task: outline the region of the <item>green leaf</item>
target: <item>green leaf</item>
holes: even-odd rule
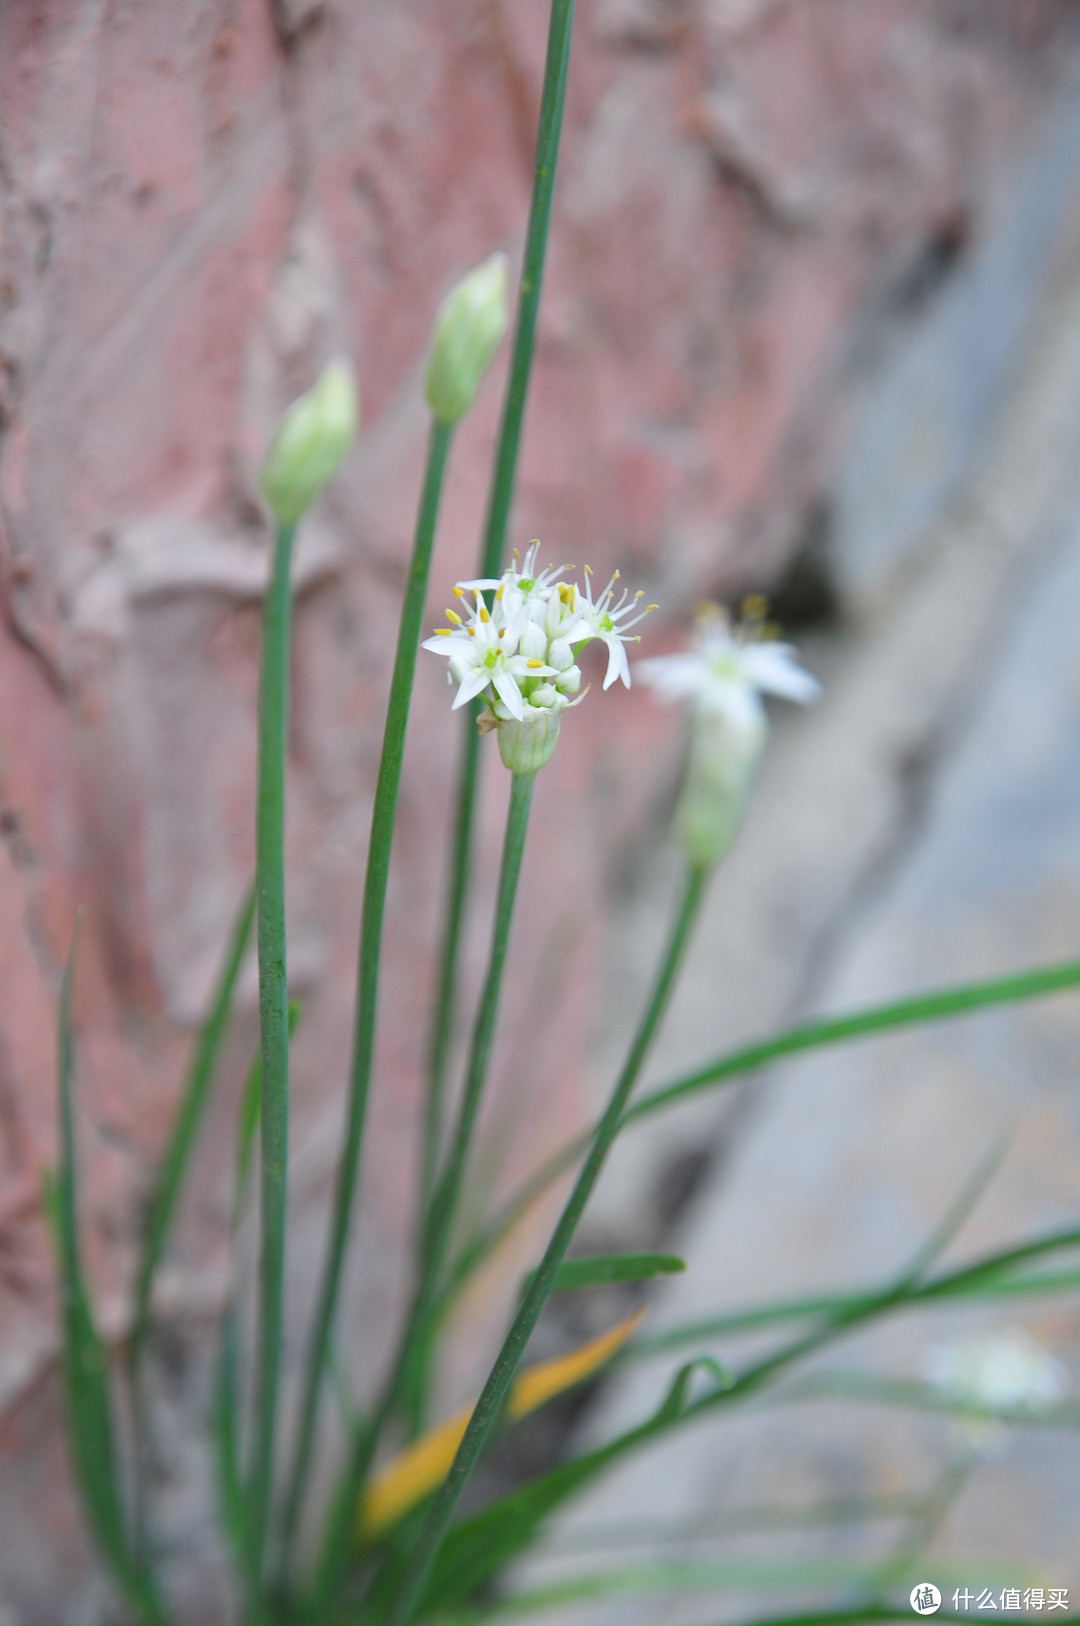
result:
[[[211,1422],[218,1493],[224,1526],[235,1557],[242,1560],[248,1549],[239,1435],[241,1342],[235,1290],[229,1289],[222,1316]],[[234,1247],[248,1193],[260,1114],[262,1077],[261,1056],[257,1049],[246,1079],[237,1114],[235,1175],[231,1227],[231,1237]],[[289,1001],[289,1037],[293,1037],[302,1009],[296,1000]]]
[[[911,1287],[901,1302],[912,1307],[941,1297],[1005,1297],[1030,1293],[1068,1291],[1080,1284],[1080,1270],[1025,1272],[1015,1268],[1048,1254],[1080,1247],[1080,1229],[1071,1229],[983,1257],[969,1265]],[[674,1327],[651,1337],[637,1339],[627,1352],[631,1358],[652,1357],[691,1343],[736,1335],[776,1325],[813,1318],[845,1318],[875,1299],[875,1289],[867,1288],[849,1293],[806,1295],[777,1301]]]
[[[89,1524],[114,1576],[143,1619],[158,1626],[166,1619],[150,1580],[132,1555],[121,1490],[115,1432],[108,1386],[108,1354],[96,1327],[83,1274],[78,1229],[77,1176],[73,1100],[74,1051],[70,1012],[75,944],[74,940],[61,983],[58,1019],[58,1073],[60,1156],[57,1177],[48,1181],[59,1259],[62,1317],[62,1359],[68,1441],[75,1478]]]
[[[877,1567],[854,1564],[850,1559],[811,1559],[784,1561],[771,1558],[758,1561],[660,1561],[622,1566],[616,1570],[592,1573],[512,1594],[471,1616],[477,1622],[534,1614],[574,1604],[608,1598],[689,1591],[738,1590],[767,1587],[773,1590],[824,1586],[871,1587],[877,1579]]]
[[[709,1358],[700,1358],[686,1364],[677,1372],[658,1410],[644,1423],[599,1448],[544,1475],[452,1528],[436,1561],[426,1594],[425,1607],[454,1605],[465,1602],[480,1585],[533,1542],[538,1526],[553,1510],[618,1459],[679,1421],[687,1406],[692,1382],[697,1372],[708,1372],[718,1390],[730,1388],[731,1376]]]
[[[1048,995],[1080,987],[1080,959],[1013,976],[959,986],[796,1027],[721,1056],[700,1069],[646,1095],[628,1108],[623,1120],[625,1126],[705,1089],[726,1085],[781,1058],[806,1050],[871,1036],[918,1023],[943,1020],[1004,1004]],[[522,1184],[482,1234],[471,1241],[454,1264],[450,1288],[457,1292],[502,1241],[531,1205],[584,1154],[591,1139],[591,1129],[557,1151]]]
[[[211,1422],[217,1487],[222,1521],[234,1558],[242,1561],[248,1549],[248,1541],[237,1423],[239,1412],[238,1351],[238,1321],[235,1303],[230,1296],[225,1307],[220,1338]]]
[[[629,1283],[686,1271],[685,1261],[675,1255],[660,1253],[637,1253],[585,1256],[563,1261],[556,1276],[551,1292],[579,1290],[600,1285]],[[532,1271],[523,1279],[521,1297],[529,1290],[537,1272]]]
[[[810,1049],[856,1039],[914,1024],[945,1019],[978,1010],[1047,995],[1080,986],[1080,959],[1016,975],[968,984],[870,1008],[844,1016],[809,1023],[722,1056],[702,1068],[642,1098],[629,1109],[623,1121],[629,1123],[713,1085],[760,1068],[784,1056]]]
[[[255,901],[254,888],[249,888],[236,921],[209,1013],[201,1030],[174,1123],[159,1168],[155,1190],[152,1196],[135,1287],[135,1307],[131,1340],[133,1362],[137,1360],[148,1331],[154,1278],[165,1248],[184,1178],[213,1082],[222,1043],[226,1032],[235,988],[251,932]]]

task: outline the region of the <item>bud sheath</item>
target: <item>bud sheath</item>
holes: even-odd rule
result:
[[[314,387],[289,407],[271,444],[260,475],[260,487],[265,500],[279,524],[294,524],[314,501],[347,452],[355,434],[358,415],[358,399],[353,377],[348,365],[338,359],[326,367]]]

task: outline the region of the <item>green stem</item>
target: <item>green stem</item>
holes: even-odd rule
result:
[[[458,956],[468,890],[472,836],[472,817],[476,791],[479,749],[476,705],[469,705],[465,718],[448,883],[433,1022],[429,1041],[428,1082],[424,1116],[420,1193],[421,1211],[427,1211],[435,1186],[443,1132],[447,1075],[456,1001]]]
[[[499,575],[513,493],[533,356],[563,118],[575,0],[552,0],[532,192],[513,345],[477,574],[486,578]],[[443,1121],[447,1066],[453,1030],[461,940],[468,890],[478,769],[478,743],[473,706],[464,721],[464,733],[457,789],[453,847],[440,954],[437,991],[430,1042],[420,1194],[421,1213],[427,1210],[436,1181]]]
[[[249,1561],[254,1588],[259,1588],[271,1507],[281,1358],[284,1282],[289,1085],[289,1050],[285,920],[284,824],[291,603],[290,569],[295,524],[277,525],[272,574],[264,606],[262,664],[260,688],[256,830],[256,897],[262,1087],[261,1140],[262,1159],[260,1285],[257,1355],[255,1447],[249,1483]]]
[[[481,576],[492,577],[499,573],[510,506],[512,501],[521,434],[531,369],[565,99],[565,94],[574,14],[574,0],[552,0],[532,194],[514,341],[486,524]]]
[[[454,1462],[428,1513],[401,1587],[386,1618],[385,1626],[404,1626],[411,1620],[462,1493],[506,1399],[516,1369],[621,1124],[626,1105],[666,1007],[704,891],[708,871],[698,868],[689,870],[683,895],[650,999],[583,1166],[530,1287],[523,1300],[475,1408]]]
[[[525,841],[535,774],[513,775],[488,969],[474,1024],[468,1065],[456,1129],[444,1172],[431,1201],[424,1237],[425,1274],[432,1288],[442,1268],[460,1194],[461,1185],[484,1086],[500,995],[509,936]]]
[[[535,775],[513,775],[487,974],[475,1021],[465,1087],[447,1167],[430,1206],[423,1242],[423,1263],[417,1289],[391,1365],[387,1384],[367,1426],[361,1430],[334,1499],[316,1585],[315,1619],[327,1604],[346,1558],[360,1492],[383,1426],[403,1399],[408,1400],[417,1362],[425,1361],[429,1318],[463,1179],[467,1157],[482,1096],[498,1008]]]
[[[320,1395],[341,1284],[343,1266],[357,1189],[375,1038],[380,951],[390,855],[408,716],[430,564],[444,477],[453,429],[433,422],[407,588],[403,603],[375,795],[363,901],[350,1084],[345,1141],[338,1171],[327,1253],[307,1358],[297,1440],[284,1523],[285,1563],[296,1539],[314,1448]]]

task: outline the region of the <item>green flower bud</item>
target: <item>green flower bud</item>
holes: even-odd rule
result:
[[[260,490],[276,521],[293,525],[313,502],[346,454],[355,434],[358,415],[358,399],[351,369],[341,360],[328,363],[313,388],[293,403],[286,412],[264,460],[260,476]]]
[[[759,705],[738,721],[721,713],[698,711],[693,720],[687,770],[675,817],[676,833],[692,864],[709,868],[723,857],[733,841],[743,816],[769,729],[763,708]]]
[[[495,253],[460,281],[444,299],[436,319],[433,342],[425,380],[425,394],[436,420],[445,427],[455,424],[471,407],[482,376],[508,326],[508,261],[505,254]]]
[[[497,727],[499,749],[503,764],[514,774],[530,774],[539,770],[551,757],[558,739],[563,707],[542,710],[527,705],[523,721],[511,718],[500,720]]]

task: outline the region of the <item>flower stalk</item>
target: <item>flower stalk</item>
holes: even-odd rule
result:
[[[260,1583],[272,1499],[283,1319],[289,1091],[289,1046],[285,922],[284,812],[291,604],[290,570],[296,521],[279,521],[276,530],[271,581],[265,604],[259,710],[258,787],[256,834],[256,913],[259,978],[260,1049],[262,1069],[261,1142],[261,1238],[257,1349],[255,1442],[249,1485],[248,1537],[250,1573],[256,1590]]]
[[[440,1273],[451,1234],[467,1158],[482,1097],[502,987],[504,970],[536,772],[513,774],[488,969],[474,1025],[465,1084],[454,1136],[445,1170],[432,1199],[425,1228],[424,1249],[427,1276],[433,1285]]]
[[[503,557],[533,356],[565,102],[575,0],[552,0],[531,201],[511,357],[477,573],[487,578],[498,574]],[[447,1069],[456,1007],[459,956],[470,878],[473,825],[478,778],[478,738],[470,706],[463,733],[455,797],[454,834],[439,957],[438,986],[430,1038],[422,1170],[422,1202],[429,1198],[435,1182],[442,1136]]]
[[[690,867],[672,929],[649,1000],[579,1176],[552,1235],[548,1248],[516,1315],[469,1422],[453,1464],[428,1513],[400,1587],[387,1616],[385,1626],[406,1626],[413,1616],[459,1500],[509,1394],[514,1375],[621,1124],[623,1114],[669,1000],[703,896],[709,871],[702,867]]]
[[[488,968],[474,1026],[467,1077],[453,1142],[444,1172],[425,1217],[418,1282],[410,1310],[390,1366],[387,1383],[366,1427],[359,1433],[335,1495],[315,1589],[315,1615],[329,1600],[342,1573],[355,1520],[355,1510],[383,1427],[402,1404],[410,1408],[415,1423],[420,1409],[414,1391],[425,1375],[438,1276],[442,1268],[482,1095],[497,1014],[531,803],[534,775],[513,777],[500,873]]]
[[[273,1502],[276,1435],[281,1370],[286,1230],[289,1093],[289,1007],[287,986],[284,827],[292,598],[291,567],[296,524],[347,452],[356,427],[358,407],[351,371],[341,361],[328,364],[314,387],[290,406],[270,447],[260,474],[260,488],[276,522],[270,581],[264,604],[259,706],[256,829],[256,923],[259,984],[260,1057],[262,1074],[259,1299],[256,1359],[254,1446],[247,1489],[247,1536],[249,1580],[257,1613]]]
[[[295,1542],[314,1451],[320,1395],[340,1291],[343,1267],[356,1196],[375,1041],[381,941],[392,838],[424,600],[453,428],[435,421],[432,425],[407,587],[402,609],[375,796],[363,900],[352,1055],[345,1138],[337,1175],[328,1245],[304,1375],[299,1426],[284,1520],[284,1561]]]

